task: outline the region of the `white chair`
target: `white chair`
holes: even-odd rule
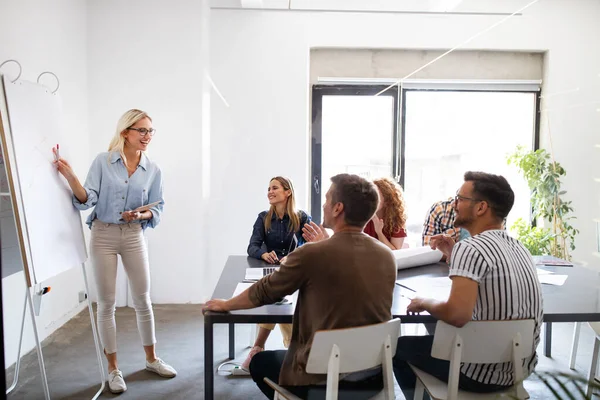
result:
[[[422,400],[425,389],[433,400],[446,399],[450,400],[491,399],[497,399],[500,394],[511,394],[519,399],[525,399],[530,397],[522,386],[523,375],[522,360],[534,353],[533,342],[534,320],[512,320],[508,321],[472,321],[461,328],[454,327],[441,321],[437,322],[431,354],[435,358],[450,361],[448,383],[442,381],[411,365],[410,365],[417,376],[417,383],[414,400]],[[513,361],[513,379],[517,384],[504,392],[485,394],[462,391],[458,389],[461,362],[468,363],[499,363]]]
[[[383,394],[386,400],[394,400],[394,384],[392,359],[395,354],[400,330],[400,319],[395,319],[383,323],[359,327],[316,332],[314,337],[306,367],[306,372],[313,374],[327,374],[327,378],[325,400],[337,400],[338,394],[339,374],[357,372],[380,366],[382,367],[384,385]],[[275,399],[299,400],[299,398],[266,377],[264,381],[275,390]]]
[[[600,351],[600,322],[588,322],[588,324],[595,334],[591,366],[588,375],[588,382],[594,381],[597,370]],[[581,322],[575,323],[572,346],[569,365],[571,369],[575,369],[576,356],[581,326]],[[587,396],[591,397],[593,389],[589,384],[587,390]]]

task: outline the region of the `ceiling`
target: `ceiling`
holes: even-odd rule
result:
[[[264,10],[295,11],[328,11],[351,12],[412,13],[466,13],[489,14],[510,14],[532,1],[530,0],[513,0],[493,1],[471,0],[211,0],[211,8],[216,9]]]

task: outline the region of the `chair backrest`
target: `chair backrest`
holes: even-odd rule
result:
[[[437,321],[431,355],[436,358],[450,361],[454,342],[457,335],[462,339],[461,362],[470,363],[498,363],[512,361],[513,353],[513,339],[520,335],[519,347],[523,358],[529,357],[535,350],[533,346],[534,337],[534,319],[522,320],[484,321],[472,321],[460,328],[455,327],[441,321]]]
[[[400,319],[394,319],[389,321],[372,325],[350,328],[316,332],[313,341],[306,368],[306,373],[317,374],[327,374],[328,366],[334,344],[339,348],[340,357],[339,366],[339,373],[349,373],[368,369],[381,365],[382,361],[382,346],[389,335],[390,340],[392,356],[396,353],[397,342],[400,332]]]

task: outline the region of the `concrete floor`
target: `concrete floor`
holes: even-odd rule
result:
[[[117,324],[119,352],[119,364],[128,386],[128,391],[120,395],[113,395],[106,390],[99,398],[142,399],[202,399],[204,386],[203,375],[203,320],[200,305],[155,305],[157,345],[158,355],[177,369],[179,375],[173,379],[164,379],[145,370],[144,356],[137,330],[134,311],[129,308],[118,308],[117,313]],[[52,399],[91,399],[99,387],[100,376],[94,348],[88,311],[86,309],[45,340],[43,352],[51,395]],[[23,357],[18,385],[8,399],[44,399],[36,353],[33,351]],[[539,371],[568,371],[568,362],[573,324],[554,324],[553,358],[540,357]],[[217,375],[215,379],[215,399],[265,399],[249,378]],[[592,331],[584,325],[581,336],[577,362],[577,373],[586,374],[589,368],[593,341]],[[217,363],[227,360],[227,326],[215,327],[215,359]],[[546,399],[555,398],[547,387],[533,376],[525,382],[532,399]],[[239,325],[236,331],[238,361],[242,361],[246,355],[250,332],[249,326]],[[276,329],[267,342],[268,349],[281,348],[281,336]],[[7,382],[12,383],[14,366],[6,370]]]

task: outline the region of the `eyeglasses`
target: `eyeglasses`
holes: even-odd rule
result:
[[[460,199],[461,200],[467,200],[477,202],[482,201],[484,200],[479,199],[462,196],[458,194],[456,194],[454,198],[455,202],[458,203]]]
[[[127,128],[127,130],[134,130],[138,132],[139,132],[140,136],[144,137],[148,134],[150,134],[150,136],[154,136],[155,132],[156,134],[156,129],[152,128],[148,129],[144,128],[137,128],[129,127],[131,128]]]

